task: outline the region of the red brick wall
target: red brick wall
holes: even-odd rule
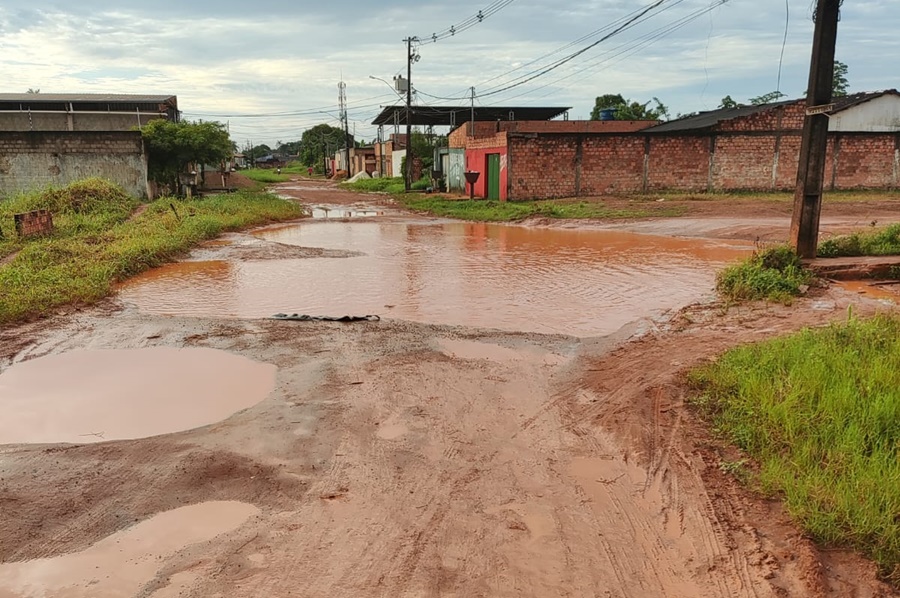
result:
[[[713,164],[712,185],[713,189],[731,189],[748,188],[746,184],[751,183],[758,189],[771,189],[773,185],[773,171],[776,140],[776,135],[755,136],[742,135],[738,136],[719,136],[715,142],[715,154]]]
[[[618,136],[585,136],[582,142],[582,169],[580,195],[586,196],[610,193],[630,192],[641,189],[643,184],[644,136]]]
[[[890,187],[899,183],[894,178],[896,138],[892,135],[864,134],[840,134],[839,139],[839,149],[836,172],[828,169],[827,173],[834,175],[835,187],[841,189]],[[830,182],[826,179],[826,185]]]
[[[647,135],[641,134],[601,135],[509,134],[509,200],[567,197],[660,190],[705,191],[711,186],[713,190],[790,190],[795,188],[801,138],[798,131],[778,134],[738,133],[716,135],[710,171],[710,153],[711,135]],[[836,170],[834,164],[836,135],[829,138],[825,186],[838,189],[897,187],[900,164],[896,164],[895,149],[898,142],[895,134],[844,134],[840,135]],[[648,138],[650,154],[644,155]],[[775,164],[776,146],[778,150],[777,170]]]
[[[508,172],[509,180],[509,199],[525,199],[571,197],[576,195],[575,176],[576,136],[510,136],[509,141]]]
[[[748,116],[721,121],[715,130],[724,132],[757,131],[801,130],[805,116],[805,100],[792,104],[771,108]]]
[[[15,226],[17,233],[20,237],[28,237],[53,233],[53,222],[51,213],[47,210],[38,210],[30,212],[14,215]]]
[[[703,191],[707,189],[709,181],[709,155],[710,141],[709,137],[682,136],[651,136],[648,170],[647,190],[677,189],[691,191]]]

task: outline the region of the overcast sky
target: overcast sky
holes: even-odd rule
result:
[[[405,70],[405,36],[427,38],[497,3],[493,0],[459,0],[435,2],[424,0],[266,1],[209,0],[136,2],[119,0],[35,1],[10,0],[0,7],[0,75],[9,93],[37,88],[44,92],[170,93],[176,95],[187,118],[228,121],[235,142],[269,143],[299,139],[303,130],[322,121],[337,125],[337,84],[346,81],[350,120],[359,137],[374,138],[377,129],[369,124],[381,107],[397,99],[385,83],[368,78],[372,75],[388,80]],[[787,30],[780,89],[791,98],[805,91],[811,44],[813,0],[788,0],[791,18],[787,21],[785,0],[732,0],[704,14],[714,0],[667,0],[644,21],[614,36],[553,71],[501,93],[490,94],[599,39],[597,32],[657,0],[590,0],[568,3],[514,0],[497,13],[453,37],[417,48],[421,59],[412,69],[419,104],[468,104],[468,100],[438,100],[431,96],[462,97],[474,85],[478,105],[572,107],[570,119],[587,118],[597,95],[615,92],[644,102],[657,95],[675,114],[715,108],[726,93],[739,101],[776,89],[786,22]],[[849,0],[843,9],[836,57],[849,65],[851,91],[900,88],[900,3],[896,0]],[[699,12],[700,16],[664,36],[654,35]]]

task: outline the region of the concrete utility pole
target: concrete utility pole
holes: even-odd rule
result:
[[[412,164],[413,160],[411,131],[411,109],[412,95],[411,66],[414,60],[412,45],[414,38],[410,37],[405,40],[407,43],[407,88],[406,111],[406,157],[405,182],[405,192],[411,191],[412,177]]]
[[[801,258],[812,258],[816,256],[822,198],[824,184],[829,120],[828,113],[832,107],[835,48],[840,9],[843,0],[818,0],[815,16],[815,29],[808,89],[806,115],[803,129],[797,183],[795,194],[791,228],[791,243]]]
[[[353,176],[350,160],[350,152],[351,140],[349,131],[346,98],[346,85],[342,80],[339,84],[339,102],[340,110],[339,115],[342,122],[345,135],[345,152],[347,173],[349,178]]]
[[[475,113],[474,108],[475,94],[475,90],[474,85],[471,89],[471,99],[470,103],[471,115],[471,121],[469,135],[474,137],[475,133]]]

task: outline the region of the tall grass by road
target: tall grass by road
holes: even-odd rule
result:
[[[817,252],[819,257],[838,257],[845,256],[850,257],[870,255],[900,255],[900,223],[890,225],[884,228],[835,237],[824,241],[819,244]]]
[[[900,316],[880,316],[867,321],[855,320],[729,351],[715,363],[693,372],[689,378],[697,393],[694,402],[716,430],[745,451],[759,464],[757,483],[764,492],[782,496],[791,515],[820,543],[854,547],[874,559],[893,583],[900,584]]]
[[[230,230],[301,217],[303,213],[299,205],[264,193],[246,192],[218,195],[190,201],[163,198],[148,204],[146,210],[136,217],[131,217],[139,202],[111,183],[91,178],[62,189],[20,196],[0,202],[0,226],[4,239],[0,243],[0,326],[50,313],[54,308],[71,303],[90,304],[111,294],[115,283],[155,266],[174,260],[195,244]],[[51,236],[29,239],[16,238],[11,214],[40,208],[52,209],[56,228]]]

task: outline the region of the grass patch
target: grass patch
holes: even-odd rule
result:
[[[291,180],[290,174],[285,173],[279,174],[273,169],[258,169],[254,168],[252,169],[240,171],[241,174],[250,179],[258,183],[271,184],[287,182]]]
[[[5,256],[15,255],[0,267],[0,326],[47,314],[55,307],[71,303],[90,304],[111,294],[115,283],[148,269],[176,259],[197,242],[215,237],[223,232],[303,216],[299,205],[265,193],[250,192],[216,195],[192,201],[163,198],[151,203],[140,216],[129,218],[138,202],[110,183],[95,179],[62,189],[17,197],[0,203],[0,220],[6,240],[0,243],[0,252]],[[50,237],[18,240],[11,231],[11,213],[53,205],[56,230]],[[96,193],[82,194],[85,184]]]
[[[475,221],[502,222],[521,220],[531,217],[542,217],[556,219],[623,219],[656,216],[680,216],[683,212],[682,208],[667,208],[652,210],[641,208],[615,209],[608,208],[601,202],[592,202],[573,200],[551,200],[502,202],[490,200],[451,200],[438,195],[410,195],[397,197],[398,201],[408,209],[433,215]]]
[[[854,547],[875,560],[892,583],[900,584],[900,317],[880,316],[867,321],[854,320],[730,351],[715,363],[690,373],[689,381],[697,392],[693,402],[719,433],[741,448],[759,464],[757,481],[763,491],[782,496],[791,515],[820,543]]]
[[[900,255],[900,223],[890,225],[882,229],[868,232],[860,232],[831,238],[819,244],[817,251],[818,257],[844,257],[890,255]]]
[[[386,193],[394,195],[405,193],[405,183],[403,178],[399,177],[381,177],[377,178],[364,178],[352,183],[346,182],[341,185],[350,190],[362,192],[371,192]]]
[[[809,285],[813,279],[813,275],[803,268],[799,258],[792,248],[784,245],[757,251],[747,259],[724,269],[717,276],[717,289],[724,297],[735,301],[764,299],[789,304],[792,298],[801,294],[805,285]]]

